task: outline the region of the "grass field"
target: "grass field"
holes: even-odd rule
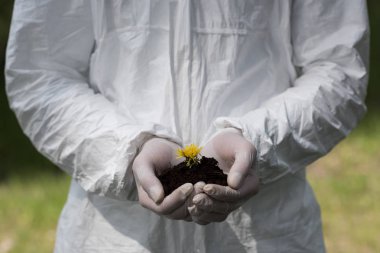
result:
[[[372,116],[364,121],[349,137],[335,148],[329,155],[310,166],[308,174],[321,205],[323,214],[325,237],[328,251],[334,253],[373,253],[380,252],[380,204],[379,200],[380,192],[380,171],[377,167],[380,163],[380,151],[379,147],[380,135],[380,117]],[[10,252],[19,253],[37,253],[52,252],[54,241],[56,224],[60,211],[64,204],[69,183],[69,178],[62,173],[52,172],[53,168],[44,169],[29,175],[27,168],[22,169],[18,168],[18,173],[11,173],[0,184],[0,215],[1,219],[0,228],[0,253]],[[27,175],[19,174],[24,170]]]
[[[55,228],[60,211],[65,201],[69,182],[69,177],[61,175],[61,176],[44,173],[30,179],[23,177],[12,177],[5,183],[0,183],[0,215],[1,219],[0,232],[0,253],[10,252],[29,253],[37,253],[52,252],[55,236]]]

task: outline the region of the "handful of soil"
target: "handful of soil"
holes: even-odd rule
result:
[[[166,173],[157,176],[163,185],[165,196],[169,195],[171,193],[180,186],[186,183],[190,183],[195,184],[198,182],[202,181],[208,184],[218,184],[223,186],[227,186],[227,176],[218,166],[218,162],[213,158],[208,158],[203,155],[199,162],[200,163],[195,164],[190,168],[187,166],[185,161],[173,167],[168,169]]]

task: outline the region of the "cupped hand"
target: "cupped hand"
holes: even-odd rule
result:
[[[223,186],[212,184],[208,184],[203,186],[202,190],[195,195],[192,200],[192,205],[188,209],[193,221],[203,225],[213,222],[220,222],[225,220],[230,213],[238,208],[251,197],[258,193],[259,185],[259,181],[257,176],[253,167],[256,154],[256,149],[251,143],[244,138],[239,130],[233,128],[223,131],[214,136],[202,149],[202,155],[208,157],[214,157],[218,162],[221,169],[228,174],[227,180],[228,186]]]
[[[193,185],[190,183],[186,183],[178,188],[169,195],[165,197],[163,187],[156,175],[171,167],[177,163],[175,155],[176,151],[180,147],[176,144],[165,139],[159,138],[152,138],[145,143],[133,163],[132,168],[136,183],[138,193],[139,203],[144,207],[160,215],[163,215],[171,219],[192,221],[187,208],[189,197],[193,192]]]

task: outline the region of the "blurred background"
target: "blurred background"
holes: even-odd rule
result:
[[[335,253],[370,253],[380,252],[380,108],[380,0],[368,0],[369,13],[371,29],[371,58],[370,81],[367,99],[368,111],[367,115],[356,129],[327,156],[308,167],[308,177],[314,188],[322,209],[325,237],[328,251]],[[0,9],[0,150],[0,253],[11,252],[27,253],[32,252],[44,253],[52,251],[54,243],[56,223],[65,201],[70,181],[69,177],[36,152],[30,142],[23,134],[17,123],[15,117],[9,108],[5,94],[3,72],[5,51],[13,2],[12,0],[3,0]]]

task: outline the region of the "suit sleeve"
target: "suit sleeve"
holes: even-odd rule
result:
[[[91,1],[75,0],[44,0],[40,1],[16,0],[8,43],[6,63],[6,89],[10,106],[15,113],[23,131],[41,153],[74,178],[84,190],[115,199],[136,199],[135,188],[131,167],[131,163],[144,142],[154,135],[180,143],[178,137],[164,126],[152,123],[139,124],[130,119],[111,102],[101,94],[95,93],[89,84],[88,75],[94,42],[91,8]]]
[[[369,33],[366,4],[364,0],[347,1],[343,0],[296,0],[292,2],[291,29],[293,52],[293,64],[300,69],[301,73],[292,86],[284,92],[268,100],[260,107],[238,118],[221,117],[216,119],[214,123],[218,128],[234,127],[240,129],[245,137],[252,142],[257,149],[256,167],[261,183],[266,184],[274,181],[289,173],[294,173],[327,153],[355,127],[366,111],[366,107],[364,103],[368,77],[368,63]]]

